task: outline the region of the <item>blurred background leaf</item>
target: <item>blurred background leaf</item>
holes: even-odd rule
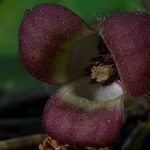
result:
[[[75,12],[79,15],[84,19],[88,21],[90,21],[93,16],[98,18],[104,15],[117,12],[120,11],[143,11],[143,8],[141,4],[140,5],[140,0],[93,0],[89,1],[85,0],[24,0],[26,1],[20,0],[0,0],[0,90],[6,92],[6,93],[12,91],[19,91],[30,87],[47,86],[47,85],[37,80],[29,74],[23,66],[19,56],[18,47],[18,31],[20,23],[24,13],[26,10],[31,8],[36,5],[47,2],[52,3],[58,3],[62,4],[66,6]],[[55,88],[55,86],[51,86],[51,88]]]

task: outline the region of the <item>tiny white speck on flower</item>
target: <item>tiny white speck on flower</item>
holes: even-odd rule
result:
[[[111,120],[107,119],[107,122],[110,123],[110,121]]]

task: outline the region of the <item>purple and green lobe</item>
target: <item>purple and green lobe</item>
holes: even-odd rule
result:
[[[84,99],[77,95],[71,94],[69,100],[66,96],[70,94],[69,89],[70,89],[69,85],[67,90],[66,86],[64,86],[53,95],[47,103],[44,110],[43,115],[43,125],[46,132],[49,135],[53,138],[57,140],[61,143],[73,144],[77,145],[90,146],[100,146],[102,147],[114,144],[117,140],[118,139],[122,123],[122,108],[122,102],[120,98],[115,101],[101,101],[96,104],[98,102],[92,101],[88,99]]]
[[[75,46],[77,42],[89,35],[93,34],[93,32],[89,26],[79,17],[70,10],[60,5],[54,4],[43,4],[36,6],[27,12],[26,13],[21,24],[19,32],[19,47],[21,56],[26,67],[32,75],[41,80],[50,83],[60,83],[65,82],[72,79],[68,75],[68,71],[67,66],[69,62],[69,56],[71,52],[71,49]]]
[[[124,89],[126,94],[130,96],[139,96],[149,92],[150,90],[150,15],[149,13],[131,12],[132,13],[127,12],[125,13],[121,13],[108,18],[100,22],[100,34],[111,52],[116,64],[117,64],[118,69],[122,83]]]

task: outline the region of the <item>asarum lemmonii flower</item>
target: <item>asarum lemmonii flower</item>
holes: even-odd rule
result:
[[[19,35],[19,46],[21,58],[29,72],[38,79],[51,84],[52,83],[62,84],[62,87],[50,98],[45,107],[42,120],[45,131],[48,135],[62,143],[91,146],[107,146],[113,144],[118,139],[123,117],[123,112],[124,108],[123,103],[126,99],[130,100],[133,99],[137,100],[150,91],[150,13],[128,12],[120,13],[98,21],[99,25],[98,31],[94,30],[79,17],[70,10],[60,5],[54,4],[42,4],[35,7],[26,13],[20,26]]]

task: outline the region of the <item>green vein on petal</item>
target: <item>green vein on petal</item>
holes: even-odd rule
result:
[[[109,108],[120,107],[120,105],[122,105],[123,96],[123,92],[122,89],[119,84],[115,82],[108,86],[103,87],[100,85],[90,85],[92,84],[88,83],[89,79],[87,78],[83,78],[81,79],[68,85],[63,86],[59,91],[60,91],[60,95],[62,95],[63,100],[70,103],[79,106],[77,107],[85,108],[89,110],[92,110],[100,108]],[[79,95],[82,93],[84,93],[85,91],[85,95]],[[88,91],[86,94],[86,90]],[[92,94],[95,93],[95,95]],[[111,99],[106,99],[109,98]],[[80,86],[81,84],[81,88]],[[81,89],[81,93],[80,92]]]

